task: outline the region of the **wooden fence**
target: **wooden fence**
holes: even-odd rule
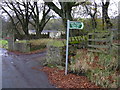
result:
[[[88,43],[89,51],[95,52],[106,53],[111,53],[112,51],[112,45],[113,39],[113,35],[112,31],[108,31],[106,32],[100,32],[88,33],[89,39],[88,38]]]

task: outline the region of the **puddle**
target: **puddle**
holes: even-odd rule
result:
[[[8,56],[8,52],[7,54],[8,51],[6,49],[0,48],[0,56]]]

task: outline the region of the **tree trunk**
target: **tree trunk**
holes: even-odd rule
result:
[[[103,26],[104,26],[104,20],[106,24],[106,28],[108,29],[113,27],[113,26],[108,15],[108,9],[110,2],[111,1],[106,1],[105,5],[103,1],[102,2],[102,14],[103,20],[102,18],[103,22]],[[104,29],[105,28],[103,28],[103,29]]]
[[[67,20],[73,21],[73,19],[71,15],[72,7],[71,8],[67,2],[66,4],[66,8],[64,9],[62,9],[62,13],[61,18],[62,18],[65,29],[65,33],[67,34]],[[70,30],[70,35],[74,33],[71,33],[74,31]],[[65,6],[64,5],[64,7],[65,7]],[[66,37],[65,36],[65,38],[66,38]]]
[[[92,28],[95,29],[97,28],[97,23],[95,17],[92,17]]]

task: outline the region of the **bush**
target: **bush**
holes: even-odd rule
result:
[[[76,55],[73,57],[71,57],[71,63],[69,67],[69,70],[74,72],[81,73],[81,72],[86,73],[86,76],[93,82],[97,85],[99,85],[106,88],[114,88],[118,87],[118,81],[120,77],[120,73],[117,71],[118,65],[118,60],[117,62],[118,57],[113,55],[109,55],[102,53],[96,53],[88,52],[88,51],[84,49],[85,50],[78,50]]]
[[[7,50],[8,46],[8,41],[6,40],[0,40],[0,48],[6,48]]]

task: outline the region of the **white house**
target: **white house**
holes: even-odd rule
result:
[[[52,38],[60,38],[61,36],[61,34],[65,34],[66,33],[62,31],[50,30],[44,30],[40,33],[43,34],[49,34],[49,37]]]
[[[36,30],[29,30],[29,32],[28,30],[29,34],[36,34]]]
[[[63,31],[50,30],[44,30],[40,33],[43,34],[47,34],[45,35],[49,34],[49,37],[52,38],[60,38],[61,36],[61,34],[65,34],[65,32]],[[36,30],[29,30],[29,34],[36,34]]]

